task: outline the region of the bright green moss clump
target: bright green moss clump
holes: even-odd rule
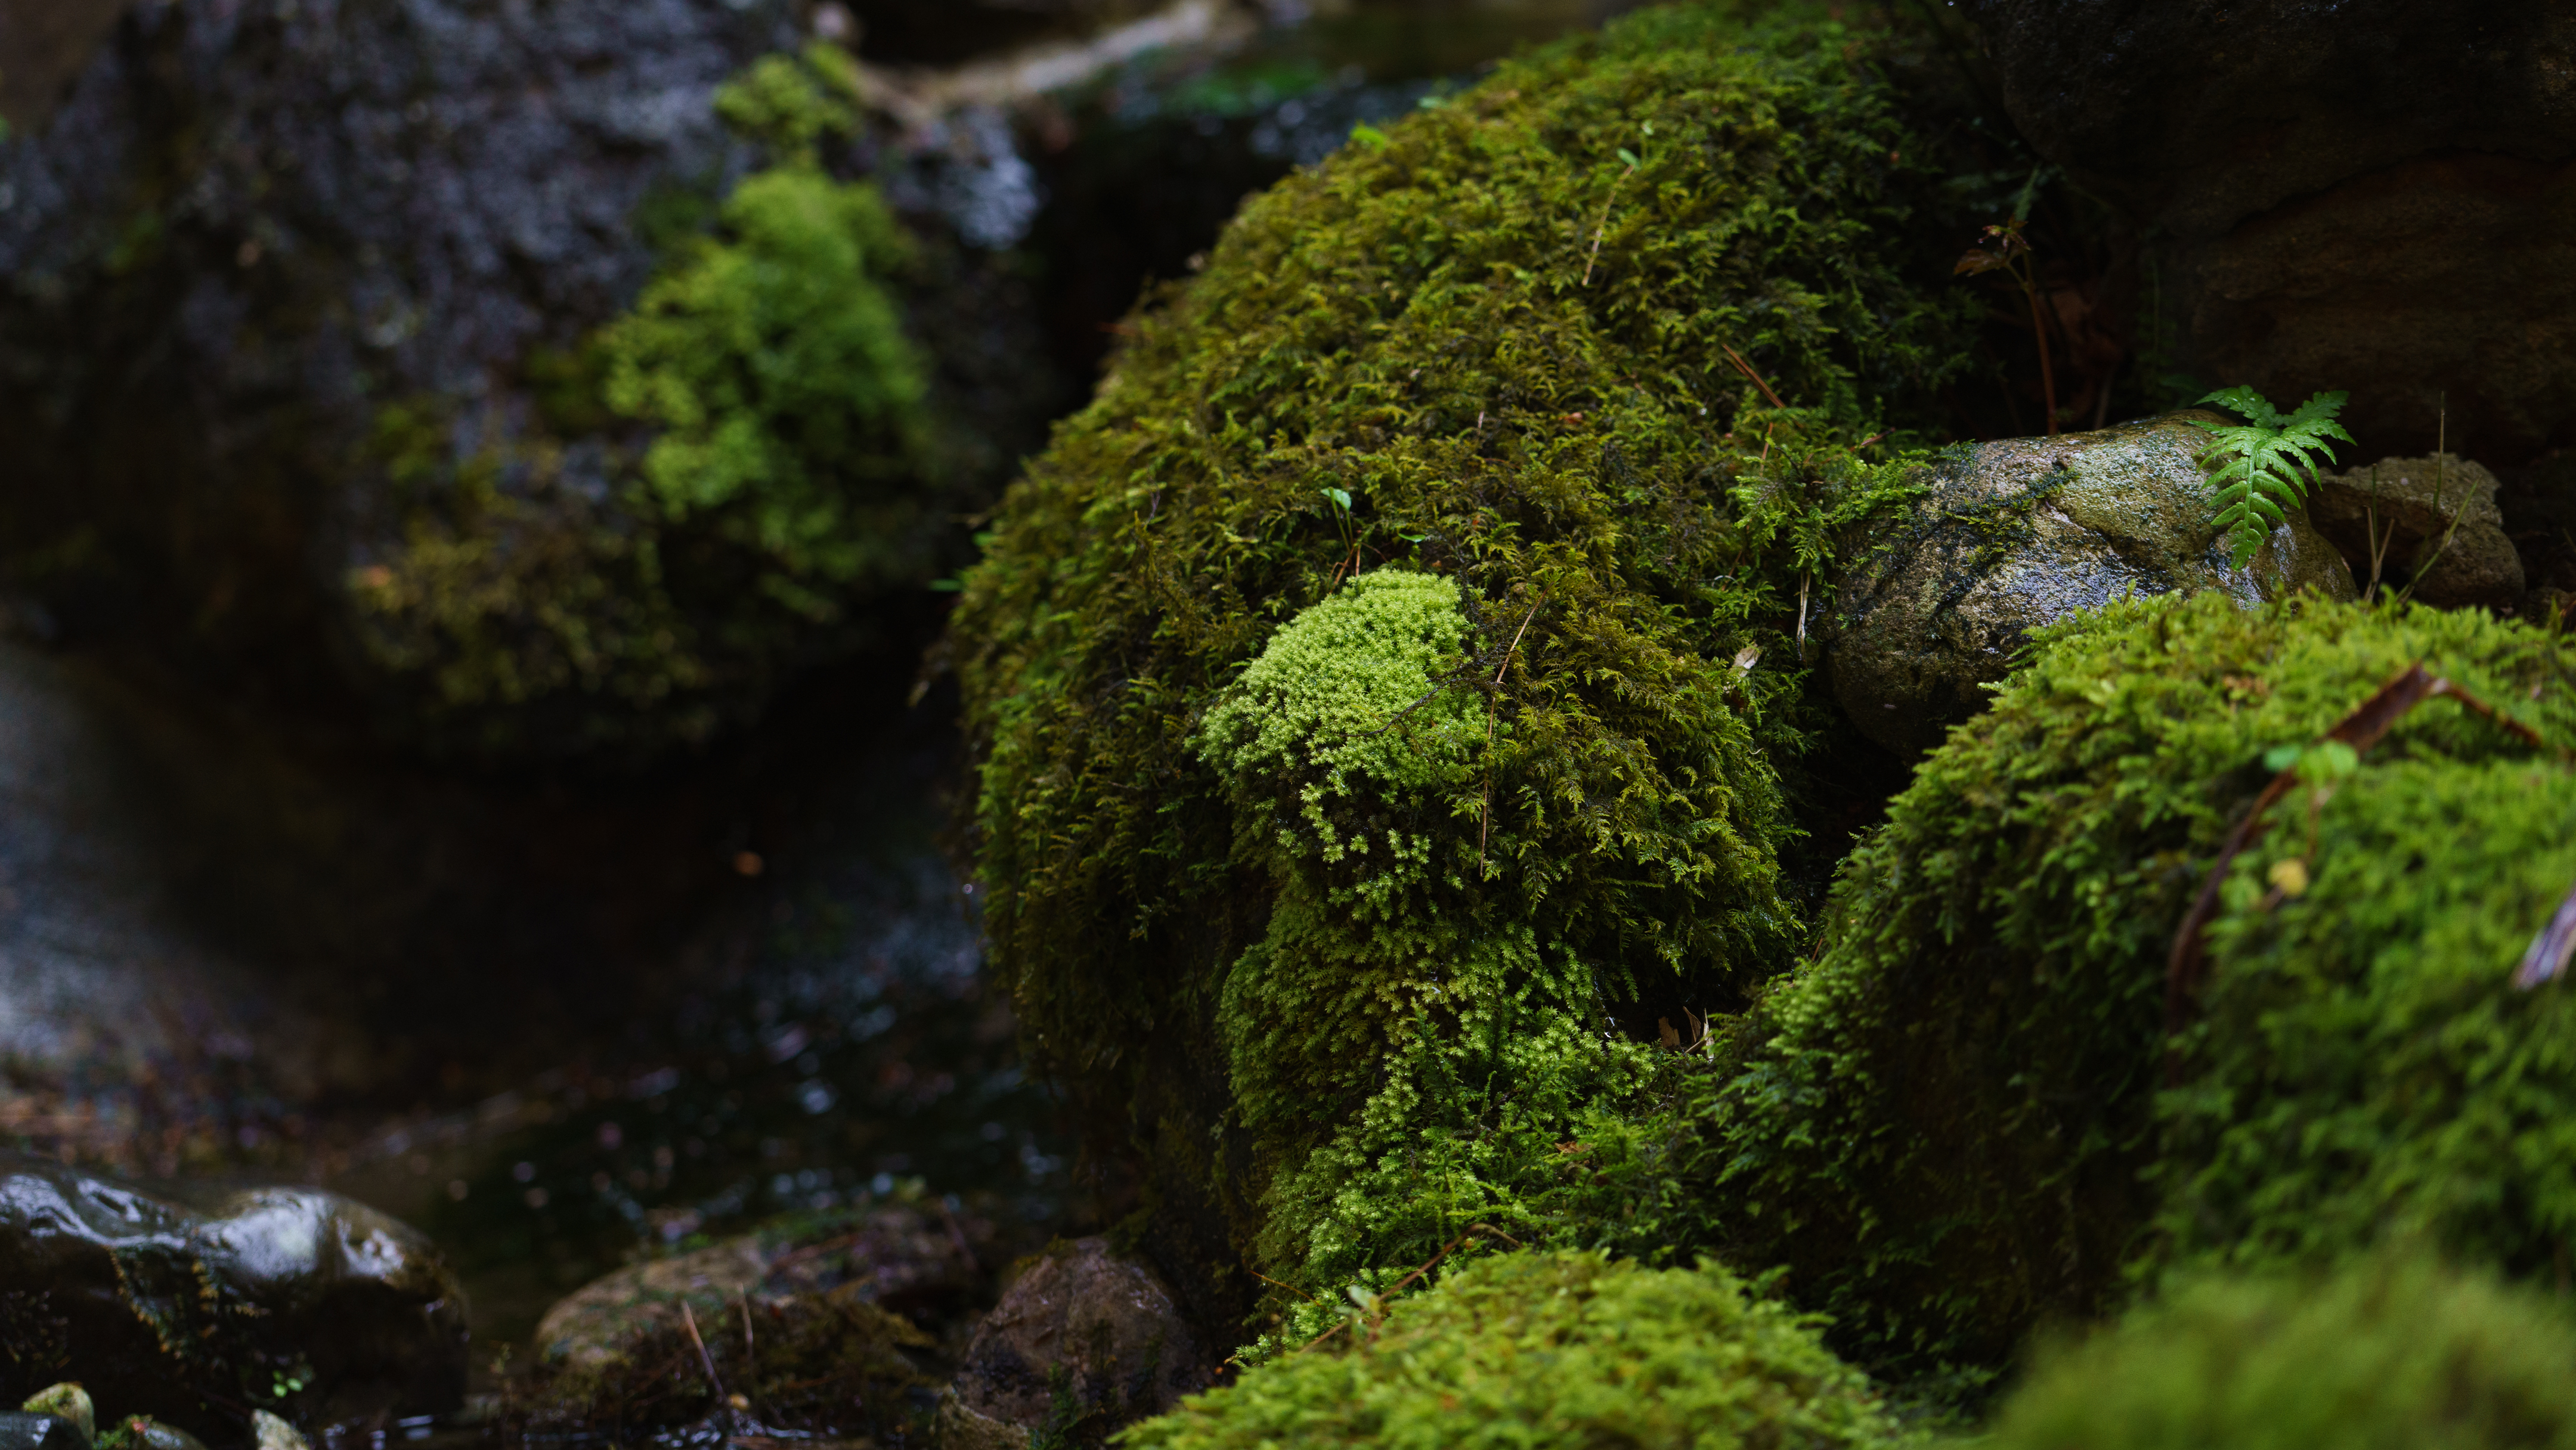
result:
[[[1325,1345],[1251,1370],[1238,1384],[1191,1398],[1174,1412],[1130,1430],[1123,1444],[1177,1450],[1300,1445],[1407,1447],[1631,1446],[1636,1447],[1860,1447],[1904,1443],[1861,1377],[1821,1347],[1812,1324],[1774,1303],[1754,1298],[1723,1269],[1649,1270],[1587,1254],[1504,1255],[1455,1274],[1432,1292],[1401,1301],[1377,1324],[1364,1315]]]
[[[770,147],[773,165],[743,180],[719,208],[713,231],[681,237],[628,313],[597,332],[577,359],[540,359],[548,415],[534,432],[465,427],[450,411],[397,405],[380,417],[380,450],[411,501],[400,549],[352,574],[361,643],[378,669],[414,684],[412,712],[429,739],[475,751],[645,750],[697,739],[757,707],[786,666],[864,635],[866,607],[893,588],[925,582],[935,561],[937,483],[924,420],[925,366],[904,333],[895,291],[911,247],[871,186],[833,179],[815,159],[817,136],[856,124],[833,79],[846,81],[847,57],[819,46],[802,62],[771,56],[718,95],[719,112]]]
[[[1965,334],[1961,299],[1907,273],[1905,202],[1927,181],[1880,64],[1902,45],[1795,7],[1760,25],[1716,4],[1652,12],[1519,61],[1248,203],[1197,278],[1150,301],[1097,394],[1007,496],[957,614],[953,641],[980,778],[978,855],[992,963],[1010,982],[1028,1041],[1150,1160],[1171,1257],[1223,1266],[1260,1244],[1267,1273],[1321,1281],[1364,1265],[1413,1264],[1501,1192],[1479,1152],[1512,1119],[1525,1168],[1628,1058],[1606,1040],[1725,1005],[1787,962],[1803,923],[1780,894],[1776,851],[1789,829],[1779,774],[1808,738],[1795,633],[1802,579],[1813,587],[1853,526],[1901,492],[1901,477],[1826,444],[1921,421]],[[1314,664],[1345,611],[1384,611],[1394,654]],[[1771,410],[1725,355],[1733,347],[1795,410]]]
[[[2266,752],[2312,741],[2413,661],[2451,678],[2558,742],[2576,742],[2576,648],[2562,637],[2485,616],[2293,601],[2250,613],[2210,595],[2119,604],[2059,627],[1982,715],[1929,758],[1840,882],[1822,955],[1742,1024],[1736,1069],[1703,1101],[1705,1199],[1743,1263],[1787,1263],[1792,1297],[1836,1316],[1838,1344],[1875,1368],[2000,1365],[2040,1316],[2094,1313],[2134,1278],[2190,1258],[2325,1260],[2403,1234],[2515,1271],[2546,1268],[2576,1230],[2576,1021],[2565,984],[2525,993],[2509,984],[2518,956],[2576,880],[2576,776],[2565,761],[2440,698],[2417,708],[2320,801],[2302,793],[2274,808],[2272,835],[2237,864],[2210,940],[2211,982],[2173,1048],[2177,1088],[2164,1093],[2166,954],[2222,837],[2272,775]]]
[[[2362,1262],[2327,1279],[2285,1275],[2197,1280],[2082,1344],[2051,1346],[1980,1445],[1997,1450],[2302,1450],[2496,1450],[2576,1446],[2576,1395],[2569,1394],[2576,1339],[2567,1304],[2415,1260]]]

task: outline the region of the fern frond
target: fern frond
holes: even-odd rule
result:
[[[2216,521],[2229,537],[2231,564],[2241,569],[2292,508],[2299,507],[2322,462],[2336,461],[2329,439],[2356,441],[2335,419],[2349,395],[2345,391],[2319,392],[2286,417],[2253,388],[2242,385],[2212,392],[2198,401],[2218,404],[2249,419],[2243,425],[2192,424],[2211,434],[2211,442],[2197,459],[2204,467],[2223,460],[2211,479],[2218,492]]]

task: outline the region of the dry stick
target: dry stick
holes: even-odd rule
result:
[[[1535,597],[1511,642],[1488,690],[1489,718],[1486,744],[1482,807],[1480,813],[1479,878],[1484,870],[1490,827],[1491,777],[1491,756],[1496,717],[1496,694],[1513,656],[1541,601]]]
[[[2174,939],[2169,956],[2165,1012],[2165,1034],[2168,1041],[2180,1031],[2203,982],[2205,925],[2216,915],[2221,886],[2234,859],[2266,833],[2268,810],[2297,784],[2296,762],[2273,777],[2247,814],[2229,834]],[[2440,696],[2450,697],[2536,748],[2551,748],[2534,729],[2495,710],[2472,692],[2447,679],[2430,675],[2418,660],[2390,680],[2321,737],[2349,745],[2357,756],[2370,750],[2406,714],[2422,702]],[[2166,1060],[2166,1085],[2178,1086],[2180,1061],[2169,1045]]]
[[[720,1411],[729,1406],[729,1398],[723,1386],[706,1345],[695,1323],[690,1305],[683,1299],[680,1304],[685,1328],[699,1356],[706,1375],[716,1395]]]
[[[746,1347],[747,1363],[756,1355],[756,1346],[754,1340],[753,1325],[747,1301],[747,1290],[737,1289],[738,1304],[742,1320]]]
[[[1374,1298],[1381,1300],[1398,1292],[1441,1262],[1447,1254],[1465,1242],[1467,1238],[1479,1233],[1488,1234],[1501,1239],[1516,1249],[1523,1247],[1519,1241],[1506,1233],[1489,1225],[1480,1223],[1469,1225],[1431,1258]],[[1319,1334],[1295,1351],[1300,1354],[1314,1347],[1333,1334],[1349,1326],[1352,1320],[1346,1318]]]
[[[1741,354],[1728,345],[1721,343],[1721,348],[1733,366],[1757,387],[1775,408],[1786,410],[1787,406]]]
[[[1805,649],[1806,627],[1808,616],[1810,571],[1801,571],[1800,609],[1797,630],[1797,643],[1802,665],[1806,662]]]
[[[2465,516],[2466,491],[2459,506],[2455,509],[2449,526],[2431,554],[2414,572],[2406,588],[2399,593],[2396,602],[2403,603],[2410,597],[2416,586],[2432,569],[2449,546]],[[2447,393],[2442,396],[2440,418],[2437,428],[2437,448],[2436,455],[2437,477],[2434,507],[2438,518],[2446,483]],[[2391,536],[2393,542],[2394,528],[2393,522]]]
[[[1635,168],[1632,164],[1614,179],[1613,186],[1605,200],[1580,286],[1588,286],[1606,230],[1607,217],[1620,187]]]

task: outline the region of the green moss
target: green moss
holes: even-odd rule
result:
[[[1650,1270],[1588,1254],[1514,1254],[1456,1273],[1434,1291],[1400,1302],[1381,1319],[1363,1309],[1330,1342],[1250,1371],[1235,1385],[1190,1398],[1178,1410],[1128,1431],[1122,1445],[1190,1450],[1291,1444],[1393,1446],[1871,1446],[1904,1443],[1860,1376],[1821,1347],[1812,1322],[1752,1294],[1722,1269]]]
[[[1428,1128],[1482,1145],[1514,1114],[1531,1145],[1631,1066],[1604,1012],[1639,1026],[1724,1004],[1786,963],[1803,925],[1780,893],[1775,851],[1790,830],[1778,774],[1808,735],[1795,634],[1799,599],[1858,523],[1904,492],[1901,469],[1863,464],[1830,440],[1919,422],[1964,333],[1958,302],[1903,275],[1905,200],[1922,179],[1878,59],[1893,42],[1795,10],[1761,24],[1714,5],[1652,12],[1527,58],[1248,203],[1193,282],[1150,298],[1089,409],[1066,423],[1001,506],[952,638],[980,773],[978,857],[993,965],[1010,980],[1031,1046],[1149,1154],[1168,1222],[1187,1217],[1202,1260],[1224,1261],[1260,1240],[1274,1278],[1420,1261],[1445,1235],[1419,1201]],[[1381,712],[1416,678],[1448,687],[1366,751],[1412,751],[1330,777],[1311,754],[1326,714],[1280,715],[1260,770],[1225,722],[1265,720],[1269,648],[1293,618],[1320,635],[1343,579],[1393,571],[1455,588],[1457,621],[1412,636],[1403,681],[1330,686]],[[1773,411],[1725,357],[1732,346],[1796,409]],[[1322,826],[1371,853],[1327,860]],[[1467,1210],[1492,1198],[1473,1178],[1456,1189]]]
[[[2445,1271],[2421,1259],[2364,1262],[2326,1279],[2285,1276],[2200,1279],[2085,1342],[2051,1345],[1981,1444],[2001,1450],[2183,1450],[2187,1447],[2350,1447],[2354,1450],[2500,1450],[2504,1447],[2576,1446],[2576,1399],[2568,1395],[2568,1366],[2576,1361],[2576,1333],[2564,1302],[2506,1288],[2486,1277]]]
[[[774,165],[745,179],[720,206],[713,231],[674,241],[632,309],[572,352],[537,352],[525,370],[539,412],[530,429],[416,399],[380,412],[376,455],[407,499],[400,547],[350,576],[362,646],[381,672],[408,685],[422,734],[472,751],[638,749],[697,740],[759,706],[783,668],[864,635],[869,604],[933,573],[939,484],[924,423],[925,368],[904,329],[895,290],[911,248],[872,187],[828,176],[814,158],[817,137],[856,123],[827,83],[846,58],[824,48],[799,61],[770,56],[719,95],[719,110],[772,146]]]
[[[2563,828],[2576,786],[2564,762],[2441,699],[2410,714],[2314,816],[2285,803],[2267,847],[2239,864],[2215,930],[2205,1014],[2178,1042],[2181,1088],[2163,1095],[2165,962],[2177,926],[2223,836],[2269,779],[2266,751],[2312,740],[2417,659],[2562,741],[2576,740],[2576,649],[2557,636],[2482,615],[2370,609],[2303,598],[2249,613],[2210,595],[2121,603],[2056,627],[1984,714],[1928,759],[1839,883],[1821,957],[1766,999],[1735,1035],[1736,1064],[1701,1095],[1703,1200],[1739,1263],[1786,1263],[1793,1296],[1837,1317],[1837,1342],[1866,1364],[1906,1371],[2000,1365],[2041,1315],[2088,1315],[2176,1257],[2330,1255],[2420,1228],[2495,1264],[2532,1268],[2558,1255],[2576,1206],[2565,1168],[2576,1086],[2561,987],[2523,995],[2508,985],[2516,958],[2576,876]],[[2313,883],[2297,901],[2265,902],[2262,872],[2289,851],[2306,853]]]

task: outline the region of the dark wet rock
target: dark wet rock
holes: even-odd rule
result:
[[[54,1414],[20,1412],[0,1414],[0,1450],[90,1450],[91,1439],[70,1421]]]
[[[2231,566],[2214,518],[2214,495],[2198,459],[2208,436],[2186,420],[2226,421],[2211,413],[2185,413],[2083,434],[2007,440],[1951,450],[1926,473],[1927,490],[1891,536],[1840,584],[1827,652],[1835,695],[1863,734],[1904,755],[1930,749],[1954,725],[1984,709],[1987,684],[2002,678],[2034,628],[2123,595],[2219,589],[2247,605],[2308,586],[2347,600],[2356,590],[2336,551],[2295,512],[2242,570]]]
[[[2384,581],[2413,580],[2413,598],[2442,607],[2477,605],[2504,610],[2518,604],[2525,587],[2525,571],[2497,503],[2499,479],[2479,464],[2446,454],[2439,457],[2391,458],[2336,474],[2322,474],[2308,511],[2315,526],[2340,551],[2357,578],[2368,579],[2376,529]]]
[[[280,1378],[300,1379],[309,1387],[292,1403],[295,1413],[330,1419],[447,1410],[461,1402],[466,1370],[465,1306],[458,1284],[432,1245],[417,1232],[363,1205],[315,1190],[278,1188],[193,1192],[184,1197],[145,1190],[24,1155],[0,1154],[0,1287],[0,1394],[13,1400],[70,1377],[121,1417],[148,1415],[193,1424],[234,1424],[244,1400],[272,1398]]]
[[[919,1408],[910,1392],[936,1384],[941,1336],[959,1343],[986,1284],[976,1245],[992,1245],[992,1225],[931,1203],[900,1203],[851,1214],[795,1220],[783,1227],[620,1270],[577,1291],[549,1310],[536,1330],[537,1365],[511,1387],[512,1416],[526,1426],[584,1425],[685,1426],[710,1415],[749,1414],[769,1428],[828,1436],[916,1429]]]
[[[931,1318],[974,1293],[981,1275],[972,1241],[990,1239],[991,1227],[972,1217],[951,1217],[934,1206],[895,1205],[789,1232],[752,1233],[676,1256],[632,1265],[585,1286],[549,1308],[536,1329],[535,1350],[545,1364],[589,1372],[636,1359],[637,1346],[681,1329],[683,1304],[697,1321],[732,1322],[741,1303],[767,1308],[834,1292],[899,1311],[921,1311]]]
[[[1046,1426],[1058,1438],[1078,1432],[1087,1439],[1170,1408],[1181,1396],[1210,1386],[1216,1371],[1167,1288],[1152,1269],[1114,1254],[1105,1238],[1092,1237],[1056,1245],[1024,1269],[978,1328],[941,1415],[942,1444],[953,1446],[1009,1445]]]
[[[2109,5],[2090,0],[1971,0],[2013,119],[2035,147],[2151,228],[2171,340],[2199,374],[2292,400],[2329,387],[2353,391],[2347,422],[2375,451],[2430,451],[2447,388],[2450,433],[2498,464],[2576,440],[2576,246],[2563,219],[2576,201],[2576,12],[2553,0],[2499,0],[2466,7],[2434,0],[2362,0],[2325,9],[2297,0],[2229,4]]]
[[[127,1450],[208,1450],[199,1437],[180,1427],[147,1415],[126,1417],[110,1433],[122,1432]]]

